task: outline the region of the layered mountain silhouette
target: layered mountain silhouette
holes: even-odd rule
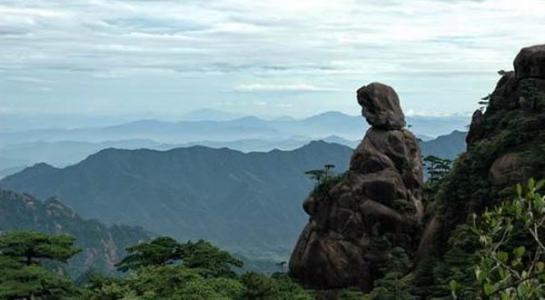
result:
[[[72,141],[98,143],[96,142],[142,139],[152,140],[158,143],[164,143],[177,145],[205,141],[229,141],[253,139],[268,140],[304,139],[303,140],[320,139],[332,135],[336,135],[349,140],[360,139],[362,134],[367,127],[361,118],[337,112],[327,112],[322,114],[304,119],[281,118],[272,120],[266,120],[251,116],[234,119],[202,120],[203,118],[193,118],[178,122],[170,122],[155,120],[141,120],[113,126],[74,128],[70,129],[60,128],[55,129],[13,130],[0,130],[0,146],[40,141],[45,142]],[[461,130],[469,121],[469,116],[433,117],[413,116],[408,118],[408,123],[417,136],[429,136],[434,137],[457,129]]]
[[[293,150],[309,143],[310,139],[300,137],[296,138],[279,140],[273,139],[246,139],[230,141],[220,141],[206,140],[182,144],[175,144],[161,143],[148,139],[138,139],[100,142],[62,141],[45,142],[40,141],[6,145],[0,148],[0,178],[16,173],[34,164],[43,162],[56,167],[63,167],[77,163],[94,153],[107,148],[128,149],[146,149],[163,150],[200,145],[212,148],[227,148],[244,152],[261,151],[266,152],[274,149],[285,150]],[[421,142],[424,155],[434,155],[439,157],[453,159],[465,149],[465,132],[455,131],[450,134]],[[359,140],[351,140],[335,135],[331,135],[320,139],[330,143],[337,143],[354,148],[359,144]]]
[[[261,255],[285,255],[289,252],[306,217],[300,209],[300,199],[308,194],[314,184],[303,173],[308,170],[320,168],[327,164],[336,164],[338,172],[346,170],[352,149],[345,146],[323,142],[314,142],[293,151],[279,151],[244,153],[228,149],[213,149],[200,146],[163,151],[147,150],[125,150],[107,149],[92,155],[78,164],[61,169],[45,164],[39,164],[0,181],[0,187],[34,195],[40,198],[46,198],[54,196],[86,218],[95,218],[109,224],[140,225],[153,232],[171,235],[181,240],[205,238],[229,249],[254,257]]]
[[[468,132],[464,132],[456,130],[447,135],[442,135],[434,139],[427,141],[420,142],[420,145],[423,156],[433,155],[441,158],[453,160],[459,155],[464,152],[466,148],[466,144],[465,140]]]

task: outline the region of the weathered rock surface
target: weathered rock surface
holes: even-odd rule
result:
[[[399,103],[399,99],[397,94],[390,86],[375,82],[361,88],[357,92],[358,103],[362,106],[362,114],[370,125],[377,128],[390,129],[402,129],[405,125],[405,119]]]
[[[527,47],[522,49],[517,56],[514,62],[515,71],[517,80],[534,77],[535,78],[545,78],[545,45],[535,45],[537,46]]]
[[[466,143],[468,148],[472,146],[474,142],[482,138],[483,133],[483,129],[482,125],[483,119],[483,113],[481,110],[477,110],[473,113],[471,122],[470,129],[466,137]]]
[[[525,167],[521,159],[519,154],[513,153],[508,153],[503,155],[494,161],[489,171],[489,174],[491,182],[496,185],[502,185],[515,184],[520,181],[525,179]]]
[[[415,137],[411,132],[403,128],[405,123],[397,94],[391,87],[378,83],[373,83],[357,90],[358,101],[363,109],[363,115],[372,126],[353,155],[349,171],[327,189],[316,189],[304,203],[304,209],[311,216],[297,243],[290,261],[290,272],[305,284],[318,289],[340,288],[352,286],[357,286],[364,290],[370,289],[375,279],[381,277],[381,267],[387,264],[391,258],[390,251],[393,247],[401,247],[409,252],[414,251],[418,243],[415,239],[423,213],[422,196],[422,167],[420,150]],[[383,247],[384,238],[389,246]]]

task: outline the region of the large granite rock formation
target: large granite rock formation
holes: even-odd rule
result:
[[[473,213],[479,214],[485,210],[513,197],[513,186],[518,183],[526,183],[530,177],[538,179],[545,178],[545,44],[521,49],[514,61],[514,71],[500,72],[502,76],[490,96],[488,105],[474,113],[467,139],[468,151],[458,158],[452,171],[443,185],[438,196],[440,210],[430,213],[435,215],[434,224],[427,225],[427,235],[422,240],[418,256],[426,256],[430,249],[439,253],[447,251],[451,246],[448,241],[452,232],[457,226],[466,222]],[[435,247],[428,247],[433,243]]]
[[[423,214],[422,195],[422,171],[421,154],[415,136],[405,128],[405,119],[396,93],[391,87],[378,83],[372,83],[357,90],[358,103],[363,107],[362,114],[371,126],[360,145],[355,151],[351,160],[349,171],[338,178],[329,180],[316,188],[303,205],[310,218],[297,243],[290,261],[290,271],[298,280],[311,287],[321,289],[330,289],[356,286],[369,291],[375,279],[380,277],[383,269],[392,258],[392,248],[403,249],[409,252],[413,252],[418,242],[415,238],[419,229],[419,224]]]

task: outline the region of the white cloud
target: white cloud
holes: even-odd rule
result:
[[[331,96],[332,91],[345,91],[347,99],[361,83],[378,80],[392,81],[400,90],[411,90],[410,106],[418,110],[466,111],[472,108],[473,100],[492,87],[496,69],[510,69],[513,57],[520,47],[545,42],[539,32],[545,32],[545,0],[440,1],[436,0],[298,0],[124,1],[108,0],[38,1],[0,0],[0,82],[9,77],[31,78],[54,81],[57,86],[49,92],[58,99],[66,99],[77,109],[92,102],[83,99],[110,97],[109,102],[124,98],[134,99],[131,105],[119,105],[120,109],[149,110],[149,102],[142,97],[150,97],[164,105],[155,105],[154,109],[170,112],[174,110],[169,103],[177,103],[191,111],[194,102],[215,100],[211,105],[236,101],[222,92],[232,89],[247,98],[258,92],[302,94],[312,92],[315,110],[349,109]],[[1,86],[16,99],[23,86]],[[459,91],[466,87],[478,95],[451,92],[447,95],[435,92],[442,89]],[[298,106],[290,99],[282,99],[288,104],[294,105],[293,110],[311,108]],[[161,90],[151,82],[169,91],[162,96],[153,94]],[[476,82],[484,74],[492,74],[487,79]],[[441,99],[441,106],[429,99]],[[124,93],[141,97],[124,97]],[[32,107],[30,95],[26,103]]]
[[[313,85],[309,84],[270,84],[254,83],[252,84],[242,84],[235,87],[234,90],[240,92],[333,92],[338,90],[333,88]]]
[[[59,60],[66,61],[71,68],[111,68],[112,61],[119,60],[117,68],[134,68],[147,63],[162,67],[169,65],[183,69],[203,69],[213,64],[235,65],[290,66],[304,63],[327,67],[333,62],[358,62],[359,69],[372,69],[385,63],[399,71],[413,70],[426,72],[439,68],[490,69],[491,65],[474,54],[474,47],[479,47],[484,55],[496,63],[498,59],[512,54],[512,48],[538,41],[535,30],[545,26],[541,13],[545,8],[544,0],[520,0],[515,4],[510,0],[485,1],[481,2],[420,0],[412,1],[353,1],[349,0],[329,1],[264,1],[216,0],[204,4],[198,1],[87,1],[75,1],[68,4],[64,1],[44,1],[7,2],[0,6],[0,40],[4,46],[0,55],[5,56],[32,48],[37,52],[23,61],[15,62],[0,58],[0,64],[32,69],[38,67],[46,68]],[[352,63],[338,66],[340,71],[355,70]],[[12,32],[26,32],[30,35],[8,35]]]

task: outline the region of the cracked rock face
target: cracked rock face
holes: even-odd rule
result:
[[[375,279],[381,276],[381,268],[391,259],[390,250],[397,246],[412,252],[416,247],[418,224],[423,215],[422,194],[423,181],[421,155],[415,136],[404,128],[405,122],[397,94],[391,87],[378,83],[373,83],[358,89],[357,96],[364,116],[371,126],[352,157],[349,171],[325,189],[316,189],[304,203],[304,208],[310,218],[297,243],[290,261],[290,271],[295,277],[308,286],[319,289],[327,289],[357,286],[364,290],[370,290]],[[383,247],[386,238],[387,250]]]

